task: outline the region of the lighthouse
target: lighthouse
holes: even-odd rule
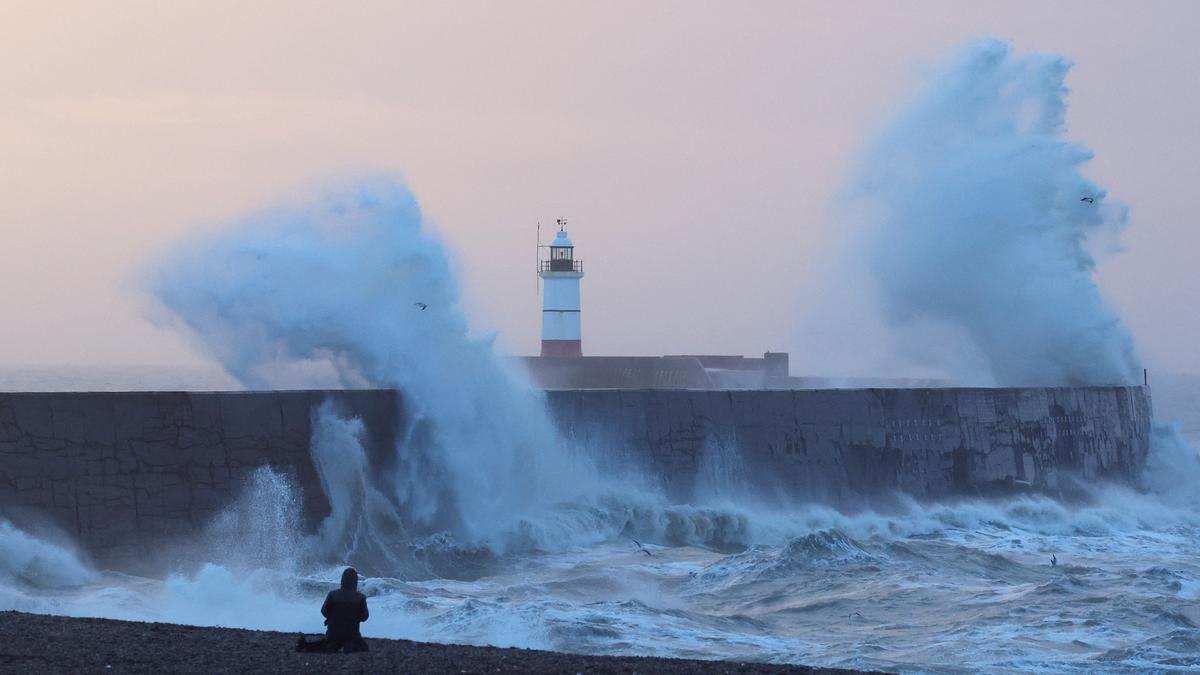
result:
[[[550,255],[548,260],[539,260],[538,273],[544,283],[542,316],[541,357],[582,357],[580,303],[580,280],[583,276],[582,261],[574,259],[574,247],[565,228],[566,220],[560,218],[557,222],[559,229],[549,247]]]

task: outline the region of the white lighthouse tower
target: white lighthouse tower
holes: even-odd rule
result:
[[[541,357],[582,357],[580,302],[580,280],[583,276],[582,261],[574,259],[573,245],[565,229],[566,219],[558,219],[557,223],[559,227],[555,238],[549,246],[550,255],[548,260],[540,260],[538,274],[544,282],[541,343]]]

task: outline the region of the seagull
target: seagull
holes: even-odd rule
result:
[[[1051,559],[1051,563],[1052,567],[1057,565],[1057,560],[1056,555],[1052,554]]]
[[[636,545],[640,551],[644,552],[648,557],[652,557],[652,553],[648,550],[639,542],[631,536],[625,535]]]
[[[419,309],[423,311],[427,309],[428,305],[426,303],[422,302],[416,302],[415,301],[414,306],[419,307]]]
[[[1080,201],[1091,203],[1094,203],[1095,200],[1094,197],[1082,197]]]
[[[854,616],[858,616],[859,618],[863,618],[862,617],[861,613],[856,611],[848,615],[848,619],[852,619]]]

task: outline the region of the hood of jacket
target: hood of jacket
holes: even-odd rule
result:
[[[341,579],[341,589],[357,590],[358,578],[358,573],[354,568],[349,567],[344,570]]]

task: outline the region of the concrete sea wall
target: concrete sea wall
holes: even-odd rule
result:
[[[1136,481],[1148,453],[1151,406],[1149,390],[1143,387],[999,389],[883,389],[787,391],[592,390],[546,392],[548,408],[565,436],[607,461],[633,462],[660,481],[672,498],[685,502],[697,492],[720,491],[733,483],[753,485],[777,496],[845,503],[899,491],[925,498],[1027,488],[1056,492],[1076,480]],[[48,522],[71,536],[100,561],[114,564],[150,553],[166,540],[195,535],[217,513],[235,500],[255,469],[267,464],[290,476],[304,491],[302,508],[310,527],[330,510],[309,453],[314,407],[332,398],[344,413],[361,416],[368,432],[367,449],[375,461],[386,461],[408,422],[402,395],[394,391],[355,391],[115,393],[0,393],[0,518],[22,523]]]
[[[733,481],[788,497],[847,505],[897,491],[924,498],[1028,489],[1059,493],[1076,481],[1106,480],[1132,484],[1138,479],[1149,449],[1151,402],[1148,387],[1092,387],[1078,388],[964,389],[960,388],[757,391],[650,391],[592,390],[549,392],[548,404],[562,431],[578,443],[629,453],[653,471],[674,499],[686,500],[698,490],[721,490]]]
[[[313,410],[328,398],[335,398],[343,409],[363,418],[374,448],[393,445],[397,420],[403,417],[403,404],[395,391],[365,391],[52,393],[0,393],[0,517],[28,526],[55,525],[101,562],[126,564],[156,552],[164,542],[197,534],[217,513],[234,502],[256,469],[267,464],[290,476],[296,484],[304,487],[302,509],[310,523],[330,512],[310,455]]]

